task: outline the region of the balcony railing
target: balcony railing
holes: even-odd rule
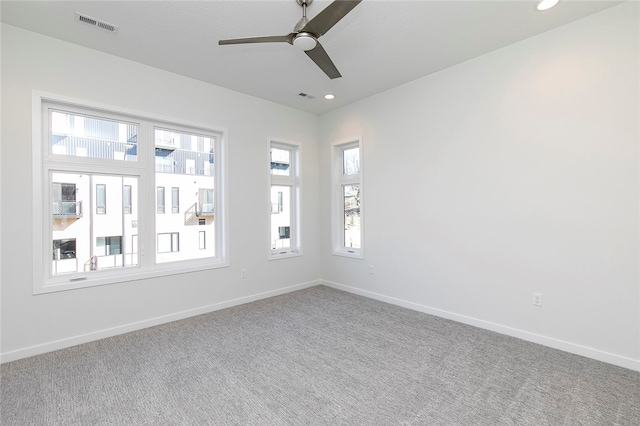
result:
[[[67,218],[69,217],[80,218],[83,216],[82,205],[82,201],[57,201],[53,203],[52,208],[53,216],[59,218]]]

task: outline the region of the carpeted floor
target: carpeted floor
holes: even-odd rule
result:
[[[472,425],[640,425],[640,373],[428,315],[325,287],[321,286],[1,365],[1,425]]]

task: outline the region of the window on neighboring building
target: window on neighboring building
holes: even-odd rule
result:
[[[157,213],[160,214],[164,214],[165,212],[165,188],[163,187],[157,187]]]
[[[206,231],[199,231],[199,249],[202,250],[206,249]]]
[[[94,251],[95,255],[100,256],[109,256],[122,254],[122,236],[112,236],[108,237],[96,237],[96,250]]]
[[[123,210],[125,214],[131,214],[132,212],[132,186],[130,185],[124,185],[123,188]]]
[[[201,216],[212,216],[214,213],[214,189],[200,188],[198,191],[198,214]]]
[[[157,253],[164,253],[179,252],[179,233],[175,232],[171,233],[161,233],[157,235]]]
[[[76,239],[62,239],[58,240],[53,240],[53,260],[76,259]]]
[[[271,141],[270,146],[270,158],[269,162],[270,170],[270,238],[269,243],[271,259],[280,257],[301,254],[300,220],[299,211],[300,175],[299,167],[300,149],[299,144],[286,143]]]
[[[151,119],[49,99],[41,95],[41,102],[34,114],[41,117],[41,135],[34,133],[33,179],[34,183],[34,214],[41,221],[34,221],[34,259],[34,292],[39,293],[129,280],[130,271],[142,278],[168,274],[173,269],[201,270],[227,265],[224,210],[213,216],[213,206],[224,203],[224,176],[216,161],[221,161],[225,133],[181,125],[160,124]],[[180,195],[194,194],[183,209],[184,215],[157,215],[165,210],[165,187],[171,187],[171,212],[180,212]],[[138,227],[140,213],[155,214],[156,220],[144,220],[139,223],[152,224]],[[207,246],[202,249],[200,232],[206,230]],[[179,248],[180,233],[184,239],[184,251]],[[198,193],[203,187],[207,189],[201,200]]]
[[[177,187],[172,187],[172,213],[179,213],[179,188]]]
[[[332,164],[333,172],[332,199],[333,219],[332,224],[333,250],[334,254],[357,257],[362,257],[363,241],[363,235],[362,172],[362,153],[360,140],[350,141],[350,142],[333,144],[333,160]]]
[[[106,184],[96,184],[96,214],[106,214]]]
[[[54,182],[52,185],[53,211],[52,209],[53,215],[71,217],[82,217],[82,203],[76,201],[76,185],[73,183],[64,183]]]

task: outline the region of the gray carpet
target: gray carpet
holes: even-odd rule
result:
[[[1,425],[441,425],[640,425],[640,373],[318,285],[317,287],[1,365]]]

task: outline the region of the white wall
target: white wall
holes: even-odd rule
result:
[[[318,154],[319,117],[244,95],[3,24],[2,29],[2,252],[2,354],[5,361],[240,302],[317,282],[320,275],[318,257],[318,177],[319,173]],[[39,219],[32,215],[31,127],[33,90],[37,90],[176,119],[228,129],[229,211],[230,267],[204,272],[32,296],[32,222]],[[269,163],[268,138],[296,141],[302,144],[302,161],[304,256],[268,262],[269,191],[267,179]],[[247,268],[247,279],[240,279],[239,268]]]
[[[322,278],[330,285],[640,370],[639,201],[639,3],[629,2],[386,92],[322,116],[321,127],[324,161],[328,164],[330,142],[363,135],[364,157],[365,260],[355,260],[330,255],[330,174],[323,166],[321,182],[322,230]],[[543,293],[544,307],[532,306],[532,292]],[[369,274],[369,265],[375,265],[375,274]]]
[[[3,362],[302,286],[322,278],[330,285],[640,370],[639,207],[639,79],[638,4],[630,2],[319,117],[2,24],[2,211],[1,326]],[[32,296],[32,216],[31,193],[31,94],[33,89],[229,129],[230,267],[206,272]],[[302,142],[304,256],[267,262],[268,215],[255,217],[267,202],[267,139]],[[331,256],[329,147],[331,142],[363,135],[365,195],[365,260]],[[531,306],[531,292],[544,293],[544,307]],[[239,279],[239,268],[248,268],[248,279]]]

